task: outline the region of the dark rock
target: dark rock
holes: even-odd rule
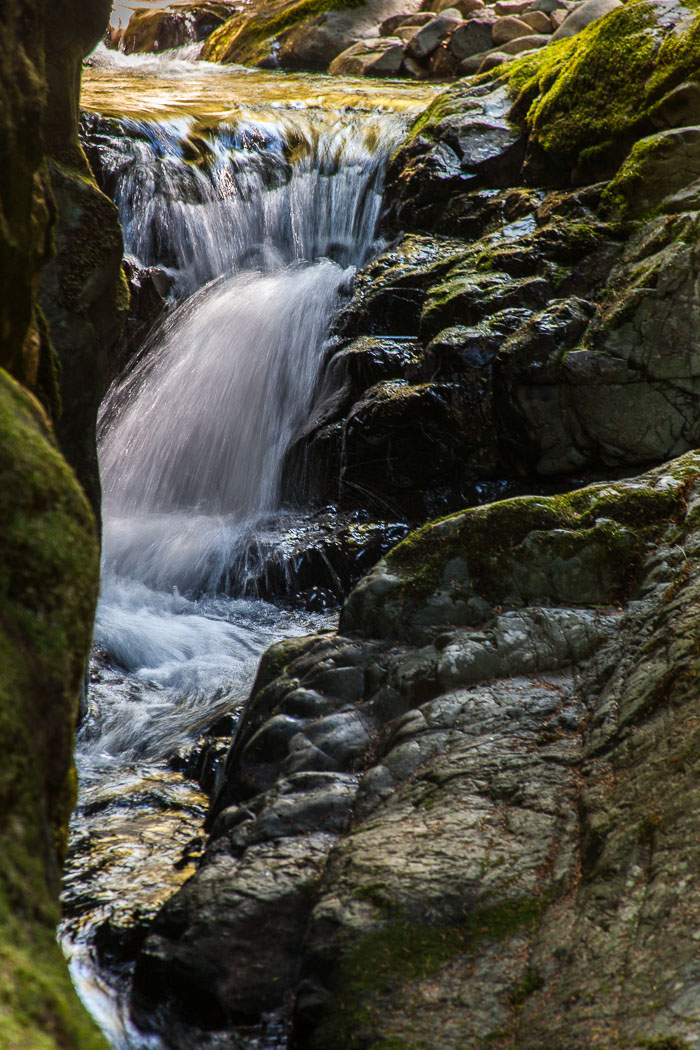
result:
[[[442,14],[419,29],[411,38],[408,45],[408,50],[411,56],[418,59],[426,59],[461,21],[461,16],[451,17]]]
[[[328,70],[332,75],[367,76],[389,76],[398,72],[404,58],[404,42],[397,37],[383,37],[355,43],[333,60]]]
[[[454,30],[450,35],[448,46],[452,55],[459,60],[466,58],[471,55],[491,49],[494,43],[492,32],[493,22],[487,19],[472,18]]]
[[[238,5],[215,0],[210,2],[173,5],[171,9],[153,10],[143,9],[135,11],[117,40],[112,41],[113,46],[117,44],[125,53],[144,52],[158,53],[192,42],[203,41],[216,29],[225,23],[234,13]]]
[[[655,127],[659,129],[692,125],[696,126],[700,125],[700,85],[694,82],[687,82],[676,87],[655,104],[650,113],[650,118]]]
[[[130,293],[130,303],[127,321],[125,349],[117,365],[118,370],[124,367],[145,342],[149,334],[164,318],[169,305],[169,296],[174,280],[160,267],[139,267],[134,259],[126,258],[123,263]]]

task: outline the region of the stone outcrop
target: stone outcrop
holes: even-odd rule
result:
[[[81,1050],[105,1045],[79,1003],[55,939],[60,872],[75,789],[72,742],[97,593],[98,555],[95,519],[74,474],[57,448],[53,425],[95,503],[94,451],[82,434],[72,431],[73,421],[90,426],[83,402],[95,403],[106,380],[105,355],[118,336],[122,309],[121,244],[114,209],[95,187],[75,135],[80,64],[83,53],[100,38],[110,9],[105,1],[79,5],[12,0],[2,10],[0,140],[0,266],[3,277],[0,353],[0,553],[0,711],[3,773],[0,782],[0,841],[3,857],[0,879],[0,1047]]]
[[[611,14],[608,21],[557,47],[566,52],[557,78],[546,55],[529,57],[476,83],[460,82],[432,103],[390,165],[387,193],[394,244],[357,277],[354,297],[336,320],[336,344],[327,367],[314,418],[294,455],[306,455],[307,496],[322,502],[337,498],[349,509],[368,498],[376,514],[384,505],[416,521],[492,493],[558,486],[663,460],[698,445],[697,303],[695,250],[698,218],[695,122],[694,94],[687,81],[695,22],[672,3],[646,3]],[[592,62],[621,83],[618,109],[599,109],[601,83],[587,75]],[[618,54],[634,41],[635,90],[629,89],[623,70],[608,68],[614,24]],[[547,72],[546,91],[539,93],[540,67]],[[591,144],[596,126],[604,140],[599,148]]]
[[[344,1049],[363,1046],[568,1048],[655,1045],[693,1046],[697,1028],[694,925],[695,809],[692,762],[698,693],[695,684],[700,492],[700,460],[693,453],[637,479],[594,486],[565,496],[520,498],[465,512],[425,527],[397,546],[354,591],[341,614],[340,632],[281,643],[265,655],[213,809],[211,834],[200,870],[161,912],[138,957],[134,1017],[146,1029],[163,1001],[183,1023],[216,1028],[253,1021],[264,1011],[284,1011],[288,988],[295,990],[294,1046]]]
[[[486,5],[479,0],[464,0],[454,5],[447,1],[418,5],[418,0],[368,0],[364,3],[329,1],[267,0],[236,12],[207,39],[201,57],[214,61],[239,62],[271,68],[318,70],[340,75],[403,76],[420,79],[444,79],[494,68],[510,60],[515,54],[544,47],[559,38],[576,36],[583,28],[620,6],[620,0],[590,0],[567,3],[566,8],[547,3],[547,12],[541,8],[541,0]],[[403,44],[403,62],[385,62],[378,71],[372,58],[372,50],[381,48],[376,36],[397,36]],[[156,15],[144,13],[133,16],[126,33],[139,21]]]

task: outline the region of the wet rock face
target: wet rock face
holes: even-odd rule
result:
[[[81,14],[55,3],[47,16],[47,75],[49,87],[45,132],[47,163],[56,210],[53,253],[41,271],[39,301],[60,365],[58,384],[63,411],[57,414],[57,434],[63,452],[77,474],[98,518],[100,495],[96,450],[95,425],[98,406],[115,371],[128,304],[128,292],[121,268],[123,245],[115,207],[98,188],[78,141],[78,80],[76,73],[84,56],[93,46],[109,16],[110,5],[102,0]]]
[[[313,416],[290,456],[304,463],[308,496],[419,519],[516,491],[530,494],[453,513],[408,535],[357,585],[342,609],[339,631],[283,643],[266,653],[243,720],[213,780],[208,842],[198,873],[161,911],[139,954],[132,1012],[140,1026],[155,1030],[164,1005],[186,1025],[220,1032],[273,1015],[299,1050],[464,1050],[692,1048],[699,1046],[694,871],[697,866],[697,608],[700,583],[700,463],[698,456],[698,330],[695,22],[677,3],[648,1],[615,9],[603,20],[490,78],[456,84],[420,117],[388,173],[387,250],[358,275],[352,299],[338,316]],[[498,15],[511,23],[531,14],[505,0]],[[539,0],[538,12],[553,18],[567,9]],[[576,489],[586,475],[609,480]],[[403,31],[391,20],[383,39]]]
[[[113,211],[105,200],[99,232],[109,264],[102,270],[97,242],[87,252],[78,250],[89,229],[80,219],[81,209],[104,205],[76,142],[77,88],[81,55],[98,40],[109,15],[108,3],[73,4],[29,1],[4,5],[0,18],[0,74],[4,104],[0,116],[0,269],[4,278],[0,312],[0,432],[1,518],[0,711],[3,776],[0,792],[2,867],[0,879],[0,982],[2,997],[0,1042],[4,1047],[97,1048],[105,1045],[78,1002],[55,938],[60,873],[75,788],[72,742],[98,584],[97,532],[87,501],[56,444],[52,423],[81,412],[80,403],[99,367],[86,370],[77,384],[68,359],[61,360],[61,322],[80,300],[87,314],[96,303],[102,314],[100,335],[117,329],[109,304],[120,285],[120,239]],[[73,463],[88,485],[90,452],[72,445]],[[73,332],[84,318],[79,306]]]
[[[557,60],[532,57],[475,84],[465,79],[437,98],[417,122],[388,169],[385,227],[394,244],[358,276],[353,299],[340,315],[314,418],[293,454],[306,462],[307,497],[321,502],[338,497],[347,509],[370,502],[376,514],[383,505],[414,521],[481,499],[484,486],[570,487],[580,475],[599,476],[670,458],[698,444],[696,337],[698,315],[694,250],[700,198],[698,194],[696,90],[686,77],[695,31],[686,11],[664,0],[620,11],[558,46]],[[615,50],[622,68],[609,72],[617,92],[615,107],[601,108],[600,83],[587,77],[591,62],[608,63]],[[596,133],[613,139],[594,145]]]
[[[693,453],[639,478],[594,486],[563,497],[515,499],[455,515],[416,532],[393,550],[353,593],[341,617],[341,631],[281,643],[267,652],[212,803],[208,844],[199,871],[160,913],[138,959],[133,1016],[150,1031],[164,1002],[184,1024],[219,1030],[258,1019],[261,1011],[288,1017],[292,989],[294,1046],[349,1048],[378,1044],[579,1048],[593,1032],[602,1045],[622,1048],[658,1038],[694,1046],[694,927],[684,917],[696,908],[687,877],[695,862],[691,745],[697,698],[694,677],[700,461]],[[644,929],[653,949],[635,949],[633,969],[622,966]]]

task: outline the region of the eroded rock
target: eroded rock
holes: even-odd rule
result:
[[[700,462],[693,454],[637,479],[607,483],[554,499],[512,500],[431,524],[401,543],[356,591],[343,612],[343,635],[320,635],[279,644],[266,653],[213,810],[212,833],[200,871],[165,907],[139,958],[135,1014],[144,1025],[163,996],[186,1022],[216,1027],[256,1018],[262,1009],[285,1013],[285,992],[294,988],[294,1037],[300,1046],[353,1048],[357,1041],[438,1039],[442,1046],[465,1045],[498,1032],[516,1045],[578,1047],[590,1031],[589,1001],[571,989],[594,988],[597,1032],[611,1044],[647,1038],[688,1039],[693,1026],[676,1008],[694,995],[692,930],[684,919],[689,891],[661,873],[687,869],[687,838],[674,830],[696,818],[667,787],[669,775],[687,790],[689,767],[674,755],[687,754],[687,730],[668,736],[668,710],[689,715],[698,701],[690,677],[695,592]],[[621,988],[615,977],[630,942],[657,920],[659,905],[674,924],[673,948],[641,954]],[[668,679],[665,653],[669,637],[676,638],[678,675]],[[661,990],[653,1016],[645,1007],[648,981]]]

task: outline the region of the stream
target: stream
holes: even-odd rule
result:
[[[284,455],[312,410],[332,317],[351,288],[355,272],[382,246],[376,239],[385,164],[413,117],[436,92],[426,85],[279,74],[194,62],[187,50],[178,55],[125,57],[99,48],[84,74],[85,143],[91,156],[99,156],[101,182],[118,207],[131,266],[163,268],[170,286],[170,312],[105,399],[100,424],[100,461],[104,494],[103,566],[86,716],[78,734],[79,801],[72,823],[61,938],[78,991],[116,1050],[167,1050],[169,1035],[143,1037],[128,1020],[129,954],[157,910],[193,871],[202,846],[207,797],[189,771],[199,738],[216,721],[229,736],[253,681],[260,653],[276,640],[333,626],[335,614],[261,594],[257,583],[308,521],[307,511],[291,498]],[[269,1031],[252,1032],[250,1046],[278,1047],[281,1038],[272,1021]]]

